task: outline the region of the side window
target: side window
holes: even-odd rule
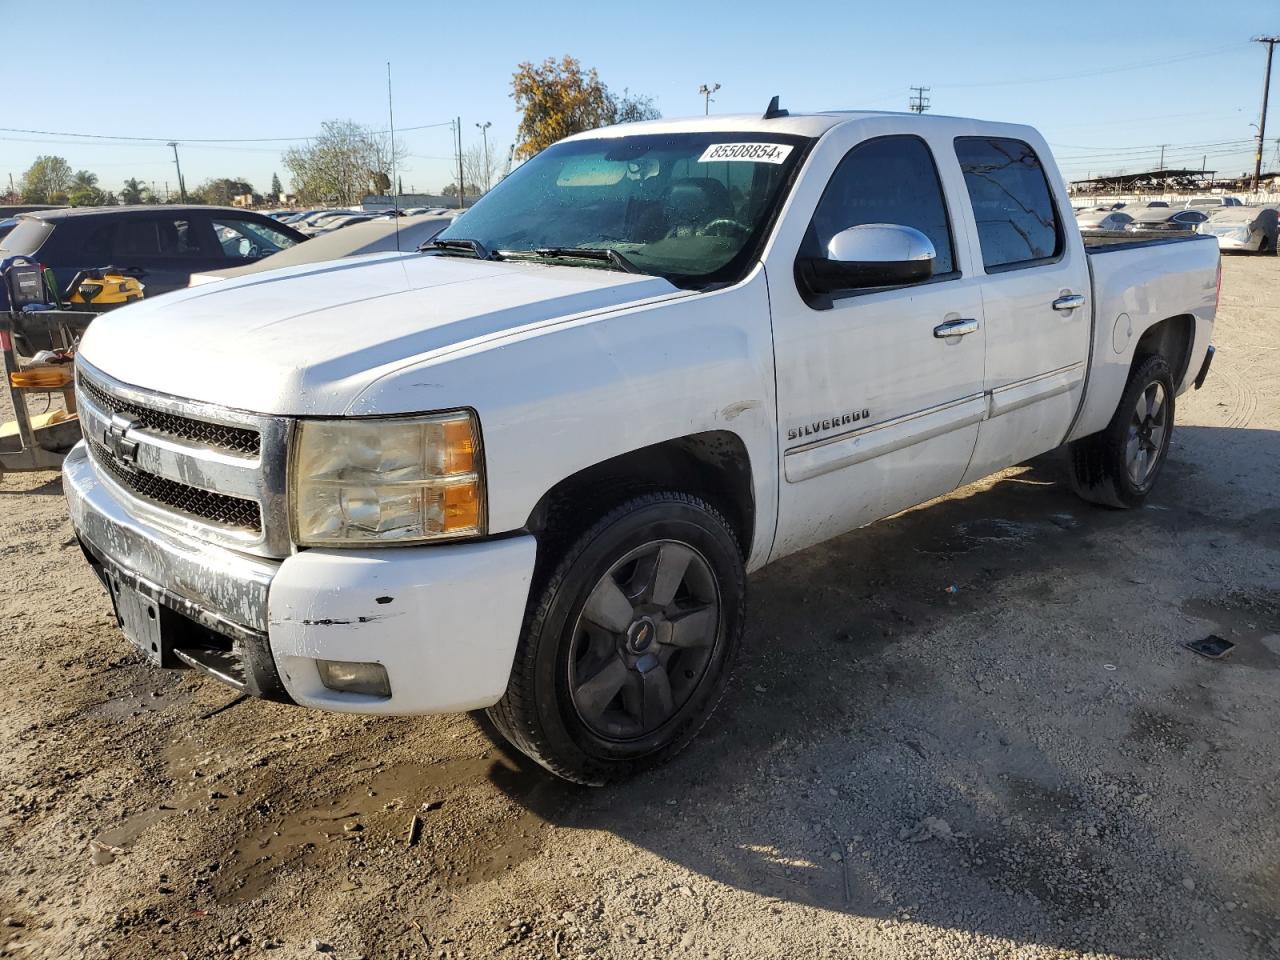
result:
[[[116,224],[110,223],[94,229],[89,233],[83,245],[82,250],[83,255],[90,260],[105,265],[111,256],[113,247],[112,242],[116,228]]]
[[[952,236],[941,186],[933,157],[924,141],[914,136],[890,136],[869,141],[854,147],[839,164],[816,209],[806,243],[816,256],[826,249],[833,235],[850,227],[878,223],[898,224],[918,229],[930,239],[936,251],[933,277],[951,274],[955,271]]]
[[[200,254],[198,239],[190,221],[183,218],[158,217],[125,220],[117,227],[114,246],[114,255],[121,257],[191,257]]]
[[[224,256],[239,260],[255,260],[278,252],[294,245],[295,241],[284,233],[256,221],[224,217],[211,218],[211,224]]]
[[[988,271],[1015,268],[1058,256],[1063,250],[1063,238],[1048,183],[1038,157],[1028,144],[1011,138],[956,138],[955,147],[974,212],[984,264]]]

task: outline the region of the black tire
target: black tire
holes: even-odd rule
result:
[[[1173,379],[1167,360],[1154,354],[1135,363],[1116,411],[1107,427],[1101,432],[1071,443],[1069,447],[1070,473],[1073,488],[1080,497],[1089,502],[1118,509],[1131,509],[1141,506],[1154,486],[1166,458],[1174,427],[1175,403]],[[1139,448],[1144,447],[1143,427],[1136,425],[1139,398],[1156,390],[1163,391],[1161,426],[1158,442],[1152,443],[1150,422],[1146,428],[1148,465],[1138,478],[1132,471],[1131,453],[1136,428]]]
[[[572,782],[595,786],[621,780],[671,757],[691,741],[715,709],[729,680],[743,629],[746,587],[742,553],[729,525],[714,507],[694,495],[662,490],[633,496],[611,509],[565,547],[546,546],[553,553],[538,562],[547,572],[536,576],[507,691],[487,713],[494,725],[514,746],[553,773]],[[671,614],[653,613],[654,618],[669,617],[656,627],[647,616],[660,589],[656,583],[665,550],[691,552],[682,579],[697,574],[699,592],[713,593],[717,607],[713,627],[686,579],[672,589]],[[638,694],[631,675],[607,702],[598,691],[589,714],[576,702],[594,679],[579,684],[574,674],[588,658],[595,664],[607,662],[616,643],[618,664],[608,663],[610,671],[626,669],[640,674]],[[638,617],[626,631],[617,632],[596,623],[597,590],[609,593],[606,582],[635,599],[630,616]],[[652,730],[646,724],[660,715],[657,709],[647,715],[652,662],[665,656],[661,669],[672,714]],[[676,640],[670,624],[681,622],[678,607],[698,613],[700,640],[696,650],[657,640],[661,636]],[[640,695],[647,723],[634,722],[639,730],[626,730],[625,706]],[[622,718],[608,720],[616,736],[601,731],[607,717]],[[679,669],[675,682],[666,673],[673,664]],[[635,586],[650,576],[655,580],[647,586]]]

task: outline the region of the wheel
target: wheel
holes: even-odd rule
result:
[[[745,575],[741,551],[726,521],[714,507],[695,496],[667,491],[638,495],[615,507],[551,559],[549,576],[535,581],[507,692],[487,714],[513,745],[564,780],[601,786],[663,761],[687,745],[712,713],[728,681],[744,623]]]
[[[1142,360],[1132,370],[1116,412],[1107,427],[1099,433],[1070,444],[1071,479],[1076,493],[1089,502],[1117,508],[1134,508],[1140,506],[1152,489],[1166,458],[1174,425],[1175,401],[1171,371],[1164,358],[1157,355]]]

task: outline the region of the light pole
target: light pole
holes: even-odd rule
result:
[[[169,142],[167,145],[173,149],[175,165],[177,169],[177,176],[181,202],[185,203],[188,200],[185,192],[185,184],[182,176],[178,152],[178,146],[177,142]]]
[[[1272,62],[1275,44],[1280,43],[1280,36],[1261,36],[1252,38],[1254,42],[1267,44],[1267,58],[1264,76],[1264,84],[1258,132],[1254,169],[1251,182],[1251,192],[1257,192],[1261,172],[1262,156],[1265,133]]]
[[[477,128],[481,129],[483,145],[485,191],[486,193],[491,189],[491,184],[489,154],[487,143],[487,129],[492,126],[491,122],[486,122],[482,123],[476,123]]]
[[[709,86],[705,84],[700,85],[698,92],[704,96],[704,115],[709,115],[709,104],[711,101],[711,95],[721,88],[720,84],[717,82]]]

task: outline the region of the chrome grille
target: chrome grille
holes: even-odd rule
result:
[[[255,430],[202,421],[133,404],[111,395],[87,378],[78,375],[78,388],[89,396],[91,400],[110,414],[120,414],[134,420],[138,425],[171,437],[249,456],[256,456],[260,453],[261,437]]]
[[[163,507],[172,509],[216,525],[242,529],[257,533],[261,532],[261,512],[256,502],[194,487],[159,476],[122,467],[108,450],[90,437],[88,443],[94,461],[108,472],[115,481],[135,495]]]
[[[77,396],[83,432],[96,473],[139,517],[195,538],[263,557],[285,557],[292,551],[287,512],[286,473],[292,426],[291,418],[257,414],[143,389],[119,381],[77,358]]]

